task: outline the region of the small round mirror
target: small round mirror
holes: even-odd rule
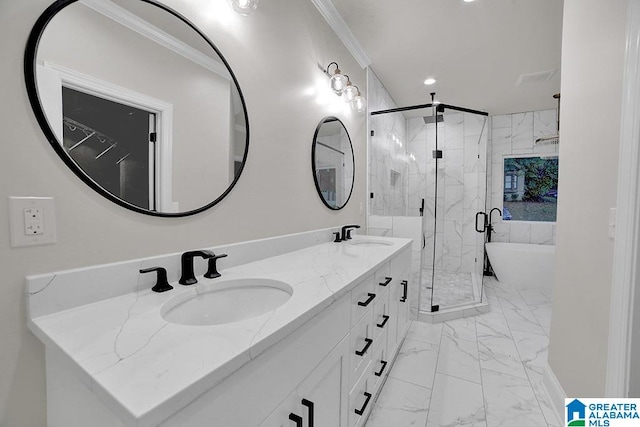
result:
[[[352,144],[348,133],[343,123],[337,117],[326,117],[318,125],[315,132],[312,149],[312,165],[316,188],[324,204],[331,209],[338,210],[346,205],[352,193],[354,181],[354,157]]]

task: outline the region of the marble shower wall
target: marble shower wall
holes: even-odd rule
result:
[[[374,136],[370,136],[369,153],[369,191],[375,196],[369,199],[370,205],[369,215],[407,215],[408,169],[408,160],[405,116],[401,113],[393,113],[370,117],[370,130],[374,132]],[[398,107],[375,74],[369,69],[367,74],[368,78],[368,105],[369,112]]]
[[[487,181],[491,198],[486,210],[496,207],[502,209],[504,180],[503,176],[504,156],[509,155],[558,153],[558,145],[552,144],[534,146],[535,139],[544,136],[557,135],[557,114],[556,109],[494,116],[491,119],[491,140],[490,149],[491,167],[488,172]],[[492,238],[493,241],[520,243],[547,244],[551,245],[555,244],[556,223],[551,223],[515,221],[504,221],[495,215],[493,221],[495,233]]]
[[[486,190],[486,155],[488,130],[485,117],[467,113],[445,113],[444,121],[438,124],[438,148],[443,151],[443,157],[437,161],[437,199],[436,195],[436,161],[431,153],[435,148],[435,124],[425,124],[422,117],[414,118],[407,121],[409,137],[409,151],[416,159],[409,164],[409,213],[417,210],[425,197],[425,228],[426,246],[424,252],[424,267],[431,266],[433,262],[435,237],[435,268],[450,272],[481,273],[483,254],[483,235],[475,231],[475,213],[484,209]],[[433,216],[437,208],[436,222]],[[430,111],[425,111],[425,115],[430,115]]]

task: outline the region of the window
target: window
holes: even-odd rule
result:
[[[548,156],[504,157],[503,220],[524,221],[556,222],[558,171],[558,156]]]
[[[518,175],[516,174],[509,173],[505,173],[505,177],[504,187],[505,193],[508,192],[513,192],[517,190]]]

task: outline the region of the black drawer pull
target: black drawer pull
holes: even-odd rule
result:
[[[364,395],[366,398],[365,402],[361,409],[355,409],[355,413],[358,415],[362,415],[364,412],[372,396],[370,393],[364,392]]]
[[[373,301],[376,296],[376,294],[374,293],[368,293],[368,297],[366,301],[363,302],[359,301],[358,304],[360,306],[366,307],[367,306]]]
[[[364,347],[361,351],[355,351],[355,354],[359,356],[364,356],[364,355],[367,351],[373,342],[373,340],[368,338],[365,338],[366,345]]]
[[[392,280],[392,278],[390,277],[385,277],[385,281],[384,282],[380,282],[379,285],[382,286],[386,287]]]
[[[389,319],[389,316],[387,315],[383,315],[383,319],[384,319],[382,322],[377,324],[376,326],[380,328],[384,328],[385,325]]]
[[[408,288],[408,282],[409,281],[405,280],[401,282],[401,284],[403,287],[403,295],[400,300],[402,302],[406,302],[407,298]]]
[[[303,421],[302,417],[293,413],[290,413],[289,416],[289,420],[294,421],[296,425],[296,427],[303,427]]]
[[[306,399],[302,399],[301,403],[308,408],[308,427],[314,427],[314,403],[311,401]]]
[[[380,377],[384,371],[388,363],[387,361],[381,360],[382,365],[380,370],[379,371],[374,373],[374,375]]]

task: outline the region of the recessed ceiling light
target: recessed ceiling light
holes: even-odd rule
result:
[[[472,2],[475,0],[464,0],[464,2]]]
[[[426,85],[432,85],[437,82],[436,81],[436,80],[432,78],[429,78],[424,81],[425,86]]]

